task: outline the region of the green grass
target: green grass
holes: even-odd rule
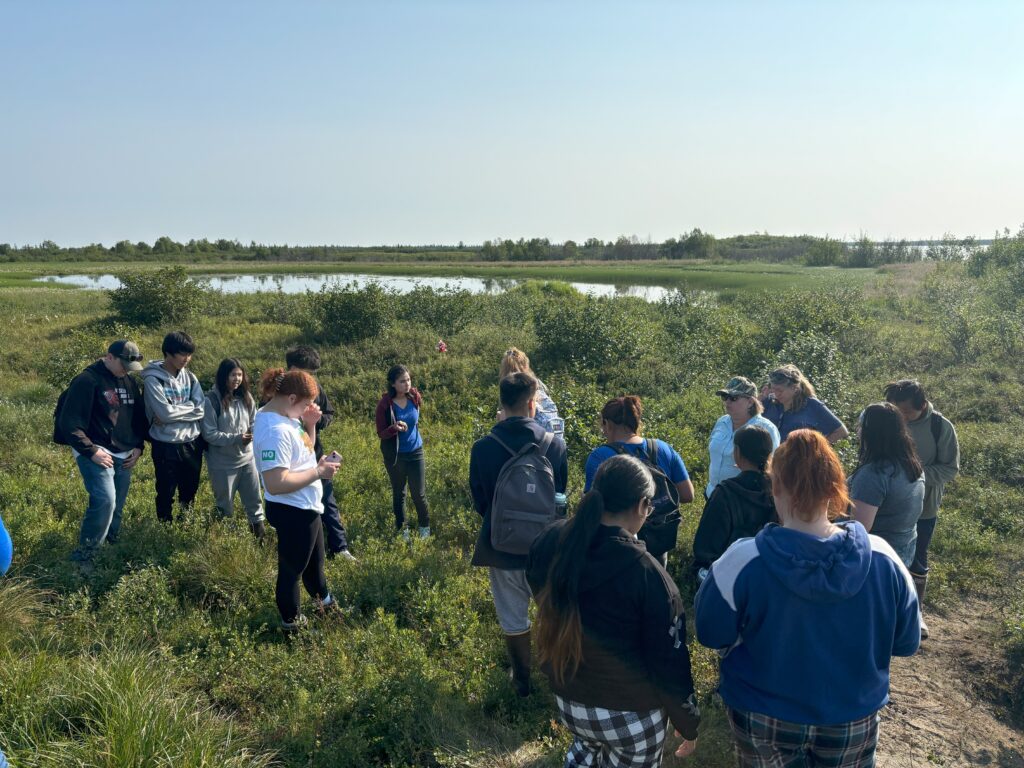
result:
[[[944,305],[921,300],[925,278],[913,275],[899,292],[861,293],[872,274],[765,266],[642,264],[656,275],[707,274],[720,281],[737,280],[735,300],[715,306],[652,306],[629,298],[605,303],[533,286],[460,304],[469,321],[449,336],[446,356],[435,353],[436,327],[456,305],[414,306],[397,296],[387,299],[388,328],[378,337],[322,346],[322,381],[339,413],[324,442],[346,456],[334,488],[360,564],[330,563],[327,576],[344,609],[342,617],[288,642],[279,634],[273,596],[275,550],[255,546],[243,520],[219,521],[205,480],[192,517],[169,528],[155,521],[153,469],[147,455],[135,472],[120,543],[104,549],[92,574],[83,577],[69,563],[86,497],[68,450],[49,443],[53,403],[66,378],[100,354],[114,334],[129,333],[152,358],[169,327],[128,328],[112,319],[105,294],[25,285],[37,266],[1,271],[0,424],[6,447],[0,455],[0,509],[17,545],[12,577],[0,582],[0,746],[18,766],[98,765],[280,766],[559,766],[568,739],[565,729],[555,725],[546,684],[525,703],[512,696],[485,572],[467,562],[479,527],[467,488],[469,445],[489,428],[495,404],[497,360],[510,344],[527,349],[568,421],[571,502],[579,499],[584,458],[599,439],[595,414],[607,397],[629,391],[644,397],[647,432],[679,448],[698,488],[706,481],[708,432],[722,408],[713,391],[736,372],[759,378],[784,348],[799,350],[800,362],[847,423],[896,376],[919,375],[961,433],[965,475],[948,489],[936,538],[929,610],[953,610],[972,595],[1005,596],[1008,563],[1022,562],[1022,544],[1024,376],[1011,351],[997,343],[976,346],[969,360],[958,360],[950,345]],[[397,543],[391,532],[390,494],[371,418],[389,364],[405,362],[425,396],[423,427],[434,538],[410,547]],[[281,363],[284,348],[303,339],[295,306],[268,295],[224,297],[217,306],[183,324],[200,344],[192,367],[207,386],[221,357],[240,356],[253,371]],[[700,766],[732,765],[728,728],[711,695],[717,679],[716,655],[691,643],[696,684],[706,714],[697,753]],[[700,512],[700,500],[688,508],[670,568],[689,600],[689,549]],[[530,266],[566,279],[596,281],[598,275],[629,276],[639,265]],[[842,282],[831,291],[761,293],[739,288],[772,278],[805,288],[819,274]],[[1021,655],[1024,606],[1018,598],[1006,620],[1008,649]],[[110,265],[74,265],[66,271],[110,271]]]

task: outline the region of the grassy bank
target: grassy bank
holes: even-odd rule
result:
[[[631,391],[644,398],[647,433],[668,441],[681,452],[698,488],[706,481],[708,434],[722,407],[713,391],[736,372],[759,378],[778,360],[797,362],[848,426],[893,377],[917,375],[960,432],[965,473],[948,490],[934,545],[929,611],[953,611],[967,594],[1008,595],[1018,586],[1009,564],[1022,562],[1024,375],[996,313],[966,299],[986,294],[957,271],[864,291],[856,272],[831,290],[760,290],[769,278],[805,288],[818,270],[671,266],[664,271],[740,280],[717,306],[691,305],[684,294],[657,306],[632,299],[596,300],[534,284],[493,297],[422,293],[412,297],[349,296],[343,326],[300,297],[224,296],[181,324],[200,344],[192,366],[206,387],[222,357],[239,356],[254,372],[280,363],[286,346],[317,336],[325,362],[321,379],[340,415],[324,440],[346,456],[334,488],[360,564],[329,563],[328,580],[344,607],[344,615],[290,641],[279,635],[273,597],[274,549],[254,546],[243,520],[218,521],[205,479],[193,515],[169,527],[155,522],[153,468],[147,455],[135,472],[120,543],[104,548],[94,572],[84,577],[69,564],[86,498],[70,454],[49,442],[53,403],[70,376],[101,353],[109,339],[128,334],[153,358],[169,325],[132,326],[116,318],[104,293],[27,285],[36,267],[0,273],[19,282],[0,284],[5,327],[0,343],[0,422],[7,448],[0,455],[0,507],[17,546],[12,575],[0,583],[0,744],[16,766],[104,765],[245,766],[549,766],[560,766],[568,735],[555,724],[547,688],[523,702],[512,696],[485,573],[467,563],[479,525],[467,489],[469,445],[491,426],[500,353],[511,344],[527,349],[568,423],[571,501],[579,499],[586,453],[600,441],[595,415],[606,397]],[[423,421],[433,539],[405,546],[391,534],[390,493],[371,420],[386,368],[398,360],[408,365],[425,398]],[[706,714],[695,765],[732,766],[727,727],[714,697],[716,655],[691,643],[698,693]],[[688,600],[693,590],[686,576],[700,502],[689,508],[670,567]],[[613,273],[639,283],[633,264],[566,266],[565,279],[588,281]],[[1023,646],[1019,610],[1007,624],[1006,647]],[[450,352],[437,354],[433,346],[442,332]],[[852,463],[855,447],[844,445],[843,457]]]

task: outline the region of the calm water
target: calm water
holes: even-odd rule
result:
[[[287,293],[303,293],[308,290],[317,291],[323,286],[342,286],[352,284],[363,287],[372,283],[404,294],[420,286],[438,289],[446,287],[465,290],[475,294],[497,294],[521,284],[523,280],[462,277],[412,277],[342,273],[325,275],[283,274],[214,276],[204,279],[209,287],[228,293],[280,292]],[[674,290],[659,286],[637,285],[617,285],[594,283],[570,282],[571,286],[583,293],[594,296],[618,297],[627,296],[640,298],[654,303]],[[111,289],[119,287],[120,283],[114,275],[81,275],[49,276],[41,279],[47,282],[66,284],[89,289]]]

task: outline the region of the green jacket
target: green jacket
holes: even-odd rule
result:
[[[936,517],[942,498],[944,486],[958,474],[960,469],[960,454],[956,432],[951,422],[934,409],[929,401],[921,416],[907,425],[919,458],[924,468],[926,488],[923,511],[920,519],[928,519]],[[931,422],[933,418],[938,420],[937,439]]]

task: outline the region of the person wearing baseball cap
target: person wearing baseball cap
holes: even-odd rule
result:
[[[110,344],[106,354],[74,378],[58,402],[54,438],[56,442],[70,445],[89,498],[80,532],[78,545],[71,557],[88,569],[99,545],[116,542],[120,531],[122,512],[129,487],[132,470],[142,454],[148,427],[140,384],[128,374],[142,370],[142,353],[133,341],[119,340]]]
[[[737,376],[730,379],[724,387],[715,393],[722,398],[725,414],[716,421],[711,433],[709,443],[709,477],[704,496],[709,499],[716,486],[726,479],[738,476],[741,472],[734,459],[734,434],[744,426],[760,426],[771,434],[773,451],[780,443],[780,435],[775,425],[762,416],[763,409],[755,384],[744,376]]]

